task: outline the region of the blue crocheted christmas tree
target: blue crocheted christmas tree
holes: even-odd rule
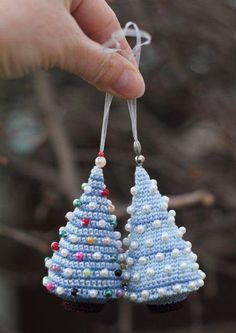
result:
[[[110,200],[108,200],[109,191],[104,184],[103,171],[100,167],[95,166],[92,170],[87,183],[82,185],[84,192],[80,199],[75,199],[73,203],[75,210],[66,214],[67,223],[65,227],[60,228],[59,233],[61,238],[59,243],[53,242],[51,247],[54,252],[51,258],[45,258],[45,265],[48,269],[48,276],[43,278],[43,285],[47,288],[49,292],[59,296],[68,301],[87,303],[105,303],[108,299],[117,298],[122,296],[121,280],[120,276],[122,272],[118,263],[118,254],[122,252],[120,237],[120,233],[113,230],[117,225],[117,221],[116,217],[113,213],[115,208]]]
[[[197,261],[197,255],[192,252],[191,247],[191,242],[181,239],[186,231],[185,227],[178,228],[175,223],[175,211],[171,210],[168,213],[168,197],[161,195],[158,190],[156,180],[151,180],[145,169],[141,166],[137,166],[135,174],[135,187],[131,188],[131,192],[133,196],[132,204],[127,210],[131,217],[126,225],[126,230],[130,232],[129,237],[124,239],[124,245],[129,247],[126,253],[127,270],[122,275],[128,282],[126,297],[133,301],[142,303],[159,305],[175,303],[179,302],[185,299],[190,292],[199,289],[204,283],[205,273],[200,270]]]

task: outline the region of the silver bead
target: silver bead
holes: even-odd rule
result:
[[[100,156],[95,159],[95,164],[98,168],[102,168],[106,165],[106,161],[105,157],[100,157]]]
[[[137,165],[142,165],[144,163],[145,159],[146,158],[142,155],[137,156],[135,158],[135,162],[136,160]]]

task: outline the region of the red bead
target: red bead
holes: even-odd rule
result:
[[[47,290],[49,291],[53,291],[55,289],[55,285],[51,282],[48,282],[46,286]]]
[[[82,221],[83,226],[87,226],[86,227],[89,225],[90,221],[90,219],[88,218],[83,218]]]
[[[51,245],[51,249],[54,251],[58,251],[60,247],[59,248],[59,243],[57,242],[53,242]]]
[[[103,151],[100,151],[98,154],[99,157],[104,157],[105,155]]]
[[[109,196],[110,192],[109,193],[109,189],[105,188],[105,189],[101,191],[101,195],[105,197]]]

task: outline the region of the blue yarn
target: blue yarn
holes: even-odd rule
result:
[[[105,189],[103,174],[103,170],[95,166],[92,170],[86,186],[91,191],[85,190],[80,199],[81,205],[79,208],[75,208],[63,230],[67,235],[61,238],[59,242],[60,250],[54,252],[51,258],[47,258],[45,264],[48,269],[48,276],[43,278],[43,285],[47,287],[48,283],[53,284],[54,288],[50,292],[67,300],[79,302],[105,303],[108,299],[105,293],[108,289],[113,294],[108,298],[116,298],[121,296],[121,278],[114,275],[114,272],[121,266],[117,263],[120,245],[111,223],[116,220],[116,216],[109,213],[108,207],[112,202],[101,195],[101,191]],[[79,262],[75,257],[75,252],[82,252],[85,258]],[[88,245],[86,241],[87,237],[93,237],[97,239],[93,245]],[[73,274],[69,277],[64,277],[64,271],[69,268],[73,270]],[[91,223],[87,226],[82,226],[82,218],[89,218]],[[84,269],[91,269],[91,276],[86,278],[83,274]],[[107,268],[107,276],[101,278],[100,271]],[[92,256],[96,252],[101,253],[101,259],[97,260]],[[108,236],[112,241],[107,245],[102,242]],[[92,209],[88,206],[91,202],[96,204],[96,208]],[[105,225],[102,227],[98,224],[101,219],[105,221]],[[75,287],[77,291],[77,295],[73,296],[71,293]],[[68,250],[68,255],[63,257],[63,250]],[[55,271],[55,266],[59,268],[59,271]]]
[[[186,228],[178,228],[175,223],[174,219],[175,211],[168,212],[168,197],[162,197],[158,190],[154,180],[150,180],[149,176],[145,169],[141,166],[137,166],[135,174],[135,186],[132,190],[133,194],[132,206],[128,209],[132,215],[127,224],[130,233],[126,243],[128,242],[129,248],[126,252],[127,269],[123,275],[128,279],[128,284],[126,293],[126,297],[133,301],[149,304],[164,304],[173,303],[184,300],[190,292],[199,289],[204,283],[205,273],[198,269],[199,265],[196,262],[197,257],[191,250],[191,243],[183,240],[182,236]],[[156,224],[156,228],[152,223],[156,220],[160,220]],[[138,259],[146,261],[143,265]],[[150,209],[150,212],[144,212],[144,207],[146,211]]]

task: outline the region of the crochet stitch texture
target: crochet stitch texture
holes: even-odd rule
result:
[[[73,212],[66,213],[69,220],[65,227],[60,228],[60,232],[61,238],[58,245],[54,246],[55,250],[51,258],[46,258],[45,265],[48,269],[48,276],[43,278],[43,285],[47,288],[49,292],[61,297],[66,300],[77,302],[105,303],[108,299],[122,297],[121,280],[120,276],[116,276],[115,272],[120,269],[118,262],[118,254],[122,251],[119,231],[114,233],[114,228],[117,224],[116,220],[116,216],[112,214],[114,207],[109,199],[107,199],[106,186],[104,185],[103,170],[96,165],[92,170],[87,184],[83,184],[84,192],[79,200],[74,200],[74,205],[77,205]]]
[[[135,186],[130,190],[133,195],[132,204],[127,210],[131,215],[125,229],[130,231],[129,237],[123,240],[129,247],[126,253],[127,268],[124,274],[129,279],[126,293],[126,297],[133,301],[143,303],[160,305],[174,303],[184,300],[190,292],[199,289],[204,283],[205,273],[200,270],[197,261],[197,255],[192,252],[191,247],[191,243],[182,239],[186,229],[183,227],[178,228],[175,223],[175,211],[172,210],[168,212],[168,197],[162,196],[158,190],[156,180],[151,180],[145,169],[141,166],[137,166],[135,174]]]

